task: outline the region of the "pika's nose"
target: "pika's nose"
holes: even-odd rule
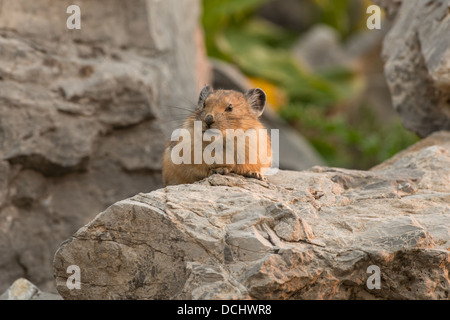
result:
[[[212,114],[207,114],[209,115],[206,115],[205,119],[205,123],[209,126],[214,123],[214,118]]]

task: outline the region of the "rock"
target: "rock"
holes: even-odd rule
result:
[[[138,195],[115,203],[61,244],[54,258],[54,271],[58,291],[64,299],[437,299],[448,300],[450,289],[448,270],[450,266],[450,131],[434,134],[370,171],[361,171],[317,166],[308,171],[280,171],[265,182],[234,175],[215,175],[194,184],[173,186]],[[80,290],[68,290],[66,268],[71,265],[79,265],[81,286]],[[369,286],[378,267],[380,288]]]
[[[341,44],[340,36],[334,28],[320,24],[313,27],[301,37],[293,49],[294,55],[301,65],[312,70],[318,71],[339,66],[346,66],[349,62],[344,48]]]
[[[360,111],[362,103],[370,108],[372,112],[376,117],[376,121],[381,124],[389,124],[394,121],[398,121],[399,117],[393,106],[390,92],[384,73],[384,64],[381,58],[382,46],[383,41],[389,27],[387,22],[383,21],[381,30],[363,30],[353,35],[346,41],[345,50],[353,70],[358,75],[363,77],[363,84],[364,90],[361,90],[359,100],[354,98],[353,113],[349,114],[351,121],[356,123],[360,121]]]
[[[40,291],[34,284],[23,278],[20,278],[15,281],[1,296],[0,294],[0,300],[62,300],[61,296],[57,294],[47,293]]]
[[[389,19],[393,19],[397,13],[403,1],[404,0],[373,0],[374,3],[384,8],[386,14]]]
[[[307,1],[287,0],[273,0],[262,4],[260,8],[257,11],[257,15],[275,24],[293,31],[299,33],[306,31],[310,27],[318,20],[321,13],[315,4]]]
[[[74,2],[67,0],[55,2],[50,0],[34,2],[23,0],[0,0],[0,276],[0,293],[14,280],[24,276],[45,291],[55,290],[51,261],[59,243],[93,218],[96,214],[115,202],[142,191],[147,192],[161,187],[161,161],[164,145],[180,117],[178,106],[189,108],[191,100],[195,101],[203,81],[209,81],[209,71],[198,20],[200,5],[199,0],[137,1],[129,2],[110,0],[107,6],[99,2],[78,1],[81,11],[81,30],[66,29],[67,7]]]
[[[399,113],[406,128],[424,137],[436,131],[450,129],[450,76],[450,39],[448,35],[450,31],[449,7],[450,3],[446,0],[433,0],[427,1],[413,0],[411,1],[378,1],[379,5],[384,5],[388,13],[388,16],[395,17],[391,29],[385,38],[383,49],[383,58],[385,62],[385,73],[392,97],[394,107]]]
[[[287,123],[277,115],[275,111],[270,106],[264,110],[261,120],[267,129],[279,129],[279,166],[281,169],[298,170],[303,170],[308,169],[316,165],[323,165],[324,161],[318,153],[310,144],[307,140],[296,131]],[[217,88],[233,90],[244,92],[254,87],[238,68],[225,62],[214,59],[210,59],[213,72],[213,85]]]

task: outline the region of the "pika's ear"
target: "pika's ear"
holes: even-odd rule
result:
[[[205,85],[201,91],[199,97],[198,101],[198,105],[199,107],[203,105],[204,102],[208,96],[213,90],[209,85]]]
[[[246,99],[249,103],[256,116],[259,117],[261,116],[265,108],[266,96],[265,92],[261,89],[260,88],[256,88],[250,90],[245,93],[245,97]]]

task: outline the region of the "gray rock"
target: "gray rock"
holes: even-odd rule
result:
[[[15,281],[1,296],[0,294],[0,300],[62,300],[61,296],[57,294],[43,292],[38,289],[34,284],[23,278],[20,278]]]
[[[385,73],[392,97],[394,107],[399,113],[406,128],[424,137],[435,131],[450,129],[450,115],[448,111],[450,107],[450,39],[448,35],[450,31],[450,20],[448,19],[450,2],[446,0],[432,0],[428,1],[413,0],[409,1],[378,1],[380,5],[384,5],[390,16],[395,18],[391,29],[384,40],[383,55],[385,62]]]
[[[393,19],[397,13],[403,1],[404,0],[373,0],[374,3],[380,6],[384,9],[386,14],[389,19]]]
[[[262,6],[257,10],[257,14],[263,18],[275,24],[299,33],[306,31],[310,27],[318,20],[320,14],[319,10],[315,4],[307,1],[287,0],[273,0],[262,4]]]
[[[61,245],[54,257],[54,270],[58,292],[66,299],[439,299],[448,300],[450,289],[448,273],[450,258],[450,132],[438,132],[370,171],[364,171],[319,167],[304,172],[280,171],[265,182],[234,175],[214,175],[195,184],[172,186],[119,201],[100,214]],[[69,265],[80,266],[80,290],[69,290],[66,285],[68,277],[66,270]],[[368,287],[374,266],[380,269],[380,289]]]
[[[293,49],[294,55],[301,65],[312,70],[318,71],[338,66],[345,66],[349,64],[349,60],[347,57],[344,47],[341,43],[340,35],[338,33],[334,28],[320,24],[313,27],[299,39]]]
[[[81,11],[81,30],[66,29],[67,8],[73,1],[50,1],[4,0],[0,6],[0,293],[17,278],[25,277],[47,292],[55,289],[51,261],[58,244],[113,203],[142,191],[148,192],[161,186],[161,160],[164,143],[178,124],[175,120],[181,118],[177,106],[188,108],[191,100],[196,100],[199,88],[207,77],[206,60],[198,20],[200,7],[198,0],[136,1],[129,2],[110,0],[108,4],[92,1],[78,1]]]

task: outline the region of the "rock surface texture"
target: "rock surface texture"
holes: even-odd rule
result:
[[[69,30],[66,25],[68,17],[67,8],[75,2],[68,0],[0,0],[0,293],[19,277],[27,278],[45,291],[56,291],[52,275],[52,260],[59,243],[94,218],[96,214],[115,202],[142,192],[149,192],[162,186],[161,175],[161,162],[164,146],[174,129],[180,126],[189,113],[195,106],[200,88],[212,81],[212,71],[206,55],[202,31],[199,24],[201,0],[111,0],[93,1],[81,0],[76,2],[81,11],[81,29]],[[321,161],[307,143],[292,130],[286,129],[280,134],[283,140],[280,150],[285,168],[299,169],[298,159],[304,170]],[[277,116],[272,116],[271,123],[281,128]]]
[[[385,73],[392,97],[394,106],[400,115],[406,128],[424,137],[435,131],[450,130],[450,0],[432,0],[428,1],[416,0],[401,1],[397,0],[393,1],[377,0],[376,2],[385,8],[388,16],[394,20],[392,27],[384,40],[383,57],[385,61]]]
[[[0,292],[4,291],[16,278],[25,277],[46,291],[55,289],[52,273],[52,258],[60,243],[114,202],[132,196],[141,191],[148,192],[161,186],[161,159],[164,143],[178,123],[173,119],[181,119],[178,106],[184,107],[197,97],[198,87],[204,84],[206,65],[203,44],[197,20],[200,12],[199,0],[76,1],[81,11],[81,30],[70,30],[66,28],[67,8],[73,1],[55,1],[1,0],[0,5]]]
[[[0,294],[0,300],[62,300],[61,295],[43,292],[32,283],[27,280],[23,278],[20,278],[15,281],[1,296]]]
[[[281,171],[264,182],[233,175],[226,176],[214,175],[196,184],[173,186],[136,196],[113,204],[61,245],[54,258],[54,270],[58,291],[64,299],[439,299],[449,300],[450,288],[450,132],[437,132],[370,171],[360,171],[321,167],[301,172]],[[81,290],[69,290],[66,286],[68,275],[65,271],[70,264],[80,266]],[[368,286],[373,266],[380,269],[380,289]]]

